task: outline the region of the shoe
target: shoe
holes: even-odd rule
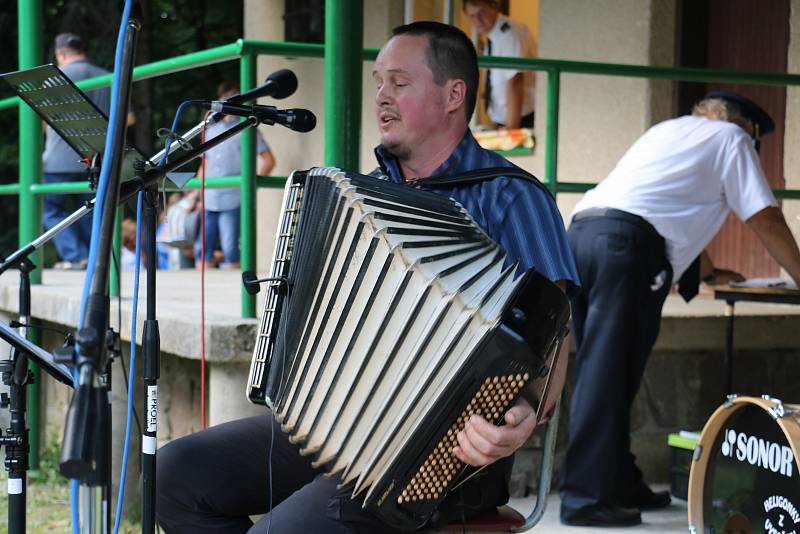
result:
[[[60,270],[86,270],[88,263],[88,259],[83,259],[76,262],[69,261],[63,260],[58,262],[53,265],[53,269]]]
[[[641,524],[641,516],[638,510],[619,507],[612,504],[596,504],[582,509],[574,513],[568,517],[561,515],[561,522],[566,525],[575,526],[623,527],[632,526]]]
[[[652,510],[665,508],[671,505],[671,499],[669,491],[663,491],[653,492],[646,484],[642,484],[637,490],[631,493],[628,498],[618,499],[614,502],[619,506],[626,508],[635,508],[641,510]]]

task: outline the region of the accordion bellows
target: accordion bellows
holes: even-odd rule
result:
[[[266,299],[249,378],[248,395],[252,401],[267,405],[300,451],[327,474],[336,475],[384,519],[401,528],[419,527],[451,489],[471,471],[452,454],[457,433],[474,412],[498,423],[508,407],[536,378],[546,375],[548,357],[569,314],[565,300],[559,289],[534,273],[517,277],[516,267],[458,203],[447,197],[332,168],[318,168],[293,174],[287,183]],[[540,323],[548,333],[527,335],[532,317],[511,305],[532,287],[547,296]],[[517,331],[502,324],[503,317],[518,324]]]

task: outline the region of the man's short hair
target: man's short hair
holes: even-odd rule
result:
[[[758,138],[762,135],[770,133],[775,130],[774,120],[760,107],[754,102],[739,94],[732,92],[717,91],[706,94],[704,98],[693,107],[692,115],[727,121],[737,124],[746,130],[751,126],[754,130],[754,137]]]
[[[86,53],[86,48],[85,43],[81,36],[71,32],[65,32],[57,35],[54,42],[54,46],[55,50],[68,49],[76,53]]]
[[[465,12],[467,5],[486,5],[495,8],[499,10],[501,9],[500,2],[497,0],[463,0],[462,4],[462,8]]]
[[[217,90],[217,97],[221,98],[238,93],[240,92],[239,88],[239,84],[234,82],[228,81],[223,81],[218,85]]]
[[[462,79],[466,84],[465,113],[468,122],[470,120],[476,104],[479,78],[477,54],[474,45],[464,32],[454,26],[432,21],[420,21],[397,27],[392,31],[392,36],[408,35],[415,36],[424,36],[428,38],[428,45],[426,51],[426,64],[432,71],[435,83],[440,86],[453,79]]]

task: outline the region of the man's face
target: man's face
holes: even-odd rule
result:
[[[64,65],[67,59],[67,55],[64,51],[63,49],[56,49],[55,52],[56,65],[60,67]]]
[[[464,10],[472,26],[480,33],[484,35],[488,34],[494,25],[499,14],[499,10],[494,6],[480,2],[475,3],[470,3],[466,4]]]
[[[393,154],[400,159],[408,159],[440,129],[446,114],[445,104],[448,85],[440,86],[435,83],[433,75],[425,60],[425,54],[428,44],[428,37],[401,35],[392,38],[380,52],[376,60],[373,72],[373,78],[376,84],[376,117],[382,144]]]

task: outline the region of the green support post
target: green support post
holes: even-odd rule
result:
[[[249,270],[255,271],[256,225],[255,216],[256,194],[256,138],[254,129],[250,128],[242,132],[241,147],[241,174],[242,178],[240,184],[241,200],[240,217],[241,233],[240,240],[241,252],[240,263],[242,271]],[[257,71],[257,56],[252,53],[247,53],[242,56],[240,64],[240,91],[244,92],[255,87]],[[250,294],[242,287],[241,294],[241,309],[242,317],[247,318],[256,316],[255,296]]]
[[[555,196],[558,190],[557,175],[558,141],[558,134],[560,90],[560,71],[556,69],[551,69],[547,71],[548,75],[547,80],[546,125],[545,182],[545,184]]]
[[[326,0],[325,11],[325,54],[324,58],[325,94],[324,118],[325,122],[325,165],[339,167],[352,170],[358,170],[360,166],[359,158],[362,98],[362,73],[363,19],[363,0]]]
[[[42,166],[42,130],[41,121],[32,109],[25,105],[19,105],[19,112],[19,239],[20,247],[34,240],[41,233],[42,223],[39,199],[31,192],[30,187],[41,180]],[[18,0],[18,29],[19,69],[25,69],[40,65],[42,61],[42,8],[40,0]],[[37,470],[39,466],[40,436],[40,385],[41,375],[38,365],[31,363],[29,367],[34,372],[34,383],[27,389],[27,410],[29,434],[29,461],[30,469]],[[31,284],[41,284],[42,253],[38,250],[30,258],[39,268],[30,273]],[[38,344],[41,342],[39,331],[29,329],[31,341]]]

